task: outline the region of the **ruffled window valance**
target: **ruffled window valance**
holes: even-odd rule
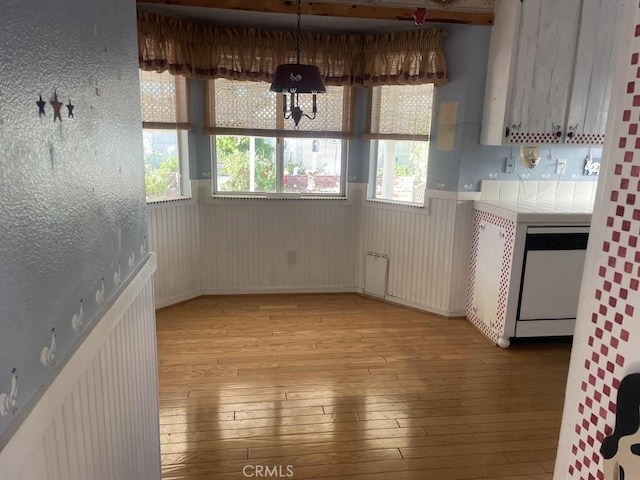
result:
[[[138,45],[140,68],[161,72],[167,70],[174,74],[211,79],[219,78],[270,82],[277,66],[283,63],[295,63],[295,31],[219,27],[138,10]],[[319,67],[327,85],[341,85],[364,86],[432,83],[438,86],[447,82],[446,65],[442,48],[445,31],[434,28],[388,34],[368,35],[303,32],[301,46],[301,63],[315,64]]]

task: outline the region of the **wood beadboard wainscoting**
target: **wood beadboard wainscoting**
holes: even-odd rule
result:
[[[155,256],[150,256],[134,278],[129,283],[71,357],[0,453],[0,480],[155,480],[160,478],[160,456],[158,434],[158,399],[155,323],[152,275],[155,269]]]
[[[570,352],[570,344],[544,342],[514,345],[506,351],[493,346],[464,319],[446,319],[351,294],[320,294],[312,295],[251,295],[203,297],[157,312],[162,463],[164,480],[243,480],[267,468],[279,474],[268,477],[316,480],[449,480],[496,479],[551,480],[558,439]]]
[[[386,299],[392,302],[447,316],[463,316],[466,300],[468,265],[473,213],[472,202],[441,198],[430,199],[428,208],[396,207],[366,200],[366,190],[361,184],[350,184],[349,200],[299,200],[201,199],[149,204],[149,248],[158,254],[158,271],[156,275],[156,307],[160,308],[204,294],[340,292],[362,292],[364,285],[364,259],[369,250],[386,255],[390,261]]]
[[[155,302],[157,308],[169,305],[195,297],[200,295],[200,260],[200,233],[199,206],[195,200],[179,200],[167,202],[151,203],[147,205],[148,215],[148,228],[149,250],[156,253],[158,266],[154,281],[155,289]]]
[[[374,252],[388,257],[389,265],[387,288],[385,298],[392,302],[447,316],[464,316],[468,271],[468,264],[473,218],[473,202],[450,199],[434,198],[430,200],[428,209],[411,207],[395,208],[383,204],[367,201],[363,199],[359,213],[358,250],[358,282],[359,292],[364,288],[364,260],[367,252]]]
[[[201,204],[200,209],[202,240],[201,277],[202,294],[272,293],[321,292],[355,291],[356,206],[348,200],[233,200]]]

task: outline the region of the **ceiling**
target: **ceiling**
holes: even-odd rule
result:
[[[296,17],[295,13],[289,14],[231,10],[217,8],[189,7],[173,5],[159,5],[142,3],[138,6],[145,10],[182,18],[202,20],[210,24],[232,26],[251,26],[269,29],[274,28],[294,29],[296,25]],[[375,32],[404,30],[417,28],[413,21],[403,20],[387,20],[335,17],[313,15],[303,16],[301,20],[301,29],[308,31],[358,32],[365,33],[369,31]]]
[[[491,24],[493,19],[494,0],[455,0],[448,6],[437,5],[435,2],[448,0],[323,0],[319,2],[302,2],[302,30],[314,31],[356,32],[360,33],[405,30],[418,28],[413,21],[412,15],[415,8],[428,6],[430,22],[449,22],[460,23]],[[250,26],[264,28],[294,28],[296,24],[295,12],[296,5],[294,0],[253,0],[249,2],[241,0],[138,0],[138,8],[176,17],[201,20],[211,24],[230,26]]]

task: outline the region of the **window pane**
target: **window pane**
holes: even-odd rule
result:
[[[274,138],[269,138],[242,136],[216,136],[216,192],[276,192],[276,164],[275,160],[276,142]]]
[[[320,194],[341,194],[342,153],[343,141],[336,139],[316,139],[286,138],[284,145],[284,176],[283,183],[285,192]]]
[[[148,201],[162,200],[180,197],[180,164],[177,131],[143,129],[143,138],[145,173],[145,186]]]
[[[375,198],[423,204],[426,185],[426,181],[428,157],[428,142],[377,140],[377,160]]]

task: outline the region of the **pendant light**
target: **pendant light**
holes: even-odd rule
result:
[[[316,93],[325,93],[326,89],[319,68],[314,65],[300,64],[300,57],[301,29],[300,25],[301,19],[301,0],[297,0],[296,58],[297,63],[293,64],[285,64],[279,65],[276,69],[270,91],[281,93],[283,94],[283,114],[285,119],[293,119],[296,130],[300,121],[303,116],[312,120],[315,119],[317,111],[316,98]],[[304,113],[299,105],[299,94],[312,94],[312,114]],[[290,97],[288,102],[287,95]]]

